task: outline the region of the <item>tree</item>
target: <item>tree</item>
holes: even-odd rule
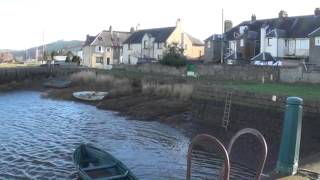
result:
[[[58,55],[57,54],[57,52],[53,50],[50,55],[51,55],[51,60],[54,60],[54,56]]]
[[[66,54],[67,58],[66,56],[66,62],[71,62],[71,60],[73,57],[74,56],[72,52],[70,51],[69,50]]]
[[[180,67],[185,66],[187,63],[186,59],[183,54],[184,50],[183,48],[179,47],[177,43],[173,43],[173,44],[168,45],[168,47],[164,53],[162,60],[160,60],[160,64],[171,66]]]
[[[80,57],[78,56],[73,56],[72,60],[71,61],[78,64],[79,66],[80,64]]]

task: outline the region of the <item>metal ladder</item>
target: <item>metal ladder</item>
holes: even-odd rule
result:
[[[227,92],[226,96],[225,105],[223,117],[222,121],[222,125],[221,126],[227,130],[230,122],[230,113],[231,109],[232,97],[232,91],[228,91],[230,92]]]

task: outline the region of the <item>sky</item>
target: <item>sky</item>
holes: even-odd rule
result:
[[[87,34],[95,35],[104,29],[108,30],[111,24],[114,30],[123,31],[129,31],[131,27],[135,27],[140,23],[140,29],[175,26],[176,20],[180,18],[184,31],[199,39],[204,40],[212,34],[221,33],[222,9],[224,10],[224,18],[233,21],[234,26],[245,20],[250,20],[252,14],[256,15],[257,19],[273,18],[277,17],[280,10],[286,10],[289,16],[308,15],[313,14],[316,7],[320,7],[320,0],[271,0],[198,0],[0,0],[0,49],[24,49],[43,44],[59,40],[85,40]]]

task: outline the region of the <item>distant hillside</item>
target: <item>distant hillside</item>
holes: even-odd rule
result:
[[[62,53],[65,53],[69,51],[75,52],[81,50],[82,47],[84,42],[82,41],[74,40],[70,41],[58,40],[60,41],[53,42],[45,45],[45,50],[49,53],[51,53],[53,51],[62,51]],[[41,46],[33,47],[26,50],[20,51],[11,51],[15,58],[22,59],[32,58],[31,59],[35,58],[36,54],[36,49],[38,48],[39,53],[41,53],[43,48],[42,44]]]

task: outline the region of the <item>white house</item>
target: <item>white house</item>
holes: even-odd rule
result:
[[[316,8],[313,15],[297,16],[289,17],[285,11],[280,11],[278,18],[258,20],[253,15],[250,21],[245,21],[225,33],[225,38],[228,42],[229,48],[234,51],[246,60],[250,60],[250,57],[254,57],[261,53],[270,53],[274,57],[285,60],[296,59],[308,59],[310,54],[310,39],[308,35],[320,26],[320,9]],[[247,38],[253,36],[248,36],[249,33],[259,35],[251,39],[251,43],[247,43]]]
[[[117,64],[121,63],[122,57],[122,50],[123,52],[122,46],[123,42],[129,37],[131,33],[129,32],[113,31],[111,26],[110,25],[109,31],[104,30],[101,32],[96,36],[91,36],[87,35],[87,36],[84,47],[83,48],[82,57],[83,55],[83,61],[82,65],[89,67],[98,68],[103,68],[107,65]]]
[[[184,49],[184,55],[191,59],[196,59],[201,57],[204,53],[204,44],[199,40],[182,31],[180,19],[178,19],[175,27],[169,27],[149,29],[139,30],[133,33],[123,44],[123,63],[130,64],[136,64],[140,61],[156,61],[161,59],[166,49],[167,45],[175,43]]]

